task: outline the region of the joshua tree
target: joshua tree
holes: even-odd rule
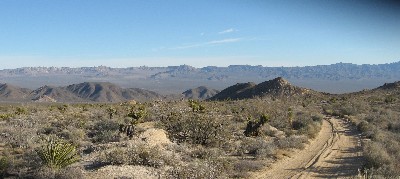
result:
[[[254,121],[252,120],[248,121],[246,128],[244,132],[245,136],[258,136],[261,132],[260,130],[263,125],[269,121],[270,117],[268,115],[262,114],[264,115],[261,115],[258,121]]]
[[[114,115],[118,112],[117,111],[115,108],[111,107],[107,108],[107,113],[109,114],[109,118],[112,119],[113,115]]]
[[[205,107],[198,102],[200,101],[190,100],[189,101],[189,107],[191,107],[193,112],[203,112],[205,109]]]

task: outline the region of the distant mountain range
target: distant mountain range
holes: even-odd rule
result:
[[[268,96],[274,97],[279,97],[320,95],[324,95],[328,93],[319,92],[309,89],[293,85],[281,77],[280,77],[257,84],[253,82],[243,83],[238,83],[221,91],[216,90],[203,86],[187,90],[180,95],[177,94],[168,96],[164,96],[152,91],[134,88],[122,88],[114,84],[107,82],[87,82],[61,87],[43,86],[35,90],[31,91],[27,89],[7,84],[0,84],[0,102],[27,102],[31,101],[40,102],[69,102],[73,103],[80,102],[121,102],[133,100],[138,101],[144,101],[162,99],[175,99],[182,98],[200,100],[234,100]],[[387,83],[371,90],[365,90],[354,93],[365,93],[381,90],[400,91],[400,81],[392,83]]]
[[[359,91],[363,89],[370,89],[385,83],[396,81],[400,80],[400,61],[395,63],[374,65],[358,65],[347,63],[340,63],[329,65],[323,65],[300,67],[271,67],[240,65],[233,65],[226,67],[220,67],[210,66],[201,68],[197,68],[186,65],[163,67],[148,67],[112,68],[103,66],[74,68],[64,67],[30,67],[0,70],[0,83],[6,83],[20,86],[24,88],[35,89],[45,85],[54,86],[64,86],[67,84],[76,84],[88,81],[95,82],[110,82],[124,88],[139,88],[157,92],[164,95],[181,93],[183,89],[190,89],[202,86],[206,86],[212,89],[221,90],[238,83],[245,83],[250,82],[259,83],[280,77],[285,78],[295,85],[320,91],[332,93],[339,93]]]

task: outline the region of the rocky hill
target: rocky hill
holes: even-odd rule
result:
[[[41,101],[45,102],[49,101],[49,102],[53,101],[62,102],[81,102],[85,101],[84,99],[80,98],[74,94],[62,87],[58,87],[48,86],[46,85],[32,91],[29,95],[29,99],[33,100],[34,101]],[[52,100],[47,100],[47,99],[51,99]]]
[[[184,96],[184,98],[189,99],[203,100],[208,99],[219,93],[220,91],[203,86],[201,86],[196,88],[190,89],[182,93]]]
[[[138,101],[142,101],[152,99],[162,98],[162,96],[154,92],[146,90],[135,88],[124,89],[114,84],[107,82],[84,82],[86,83],[75,84],[67,86],[66,89],[74,94],[79,97],[90,101],[101,102],[119,102],[133,99]]]
[[[292,85],[286,80],[281,77],[279,77],[272,80],[267,81],[257,84],[252,82],[246,83],[239,83],[223,90],[210,99],[213,100],[220,100],[233,99],[231,100],[239,99],[243,99],[270,95],[275,96],[283,96],[302,95],[307,94],[311,92],[311,90]]]
[[[30,90],[28,89],[22,88],[8,84],[0,84],[0,100],[5,101],[23,101],[28,95]]]
[[[400,90],[400,81],[396,81],[398,82],[390,83],[386,83],[382,86],[381,86],[376,89],[389,89]]]

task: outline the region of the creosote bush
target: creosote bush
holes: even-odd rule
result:
[[[182,115],[182,116],[172,114],[165,119],[161,121],[162,125],[169,135],[172,140],[179,142],[187,142],[191,144],[200,144],[206,146],[218,146],[229,140],[230,136],[227,130],[224,126],[226,121],[209,116],[194,114],[187,116]]]
[[[144,144],[139,143],[128,147],[118,147],[109,150],[102,153],[98,160],[98,162],[105,164],[112,165],[140,165],[154,167],[158,168],[168,164],[168,165],[173,164],[174,160],[174,156],[169,155],[169,154],[157,147],[148,146]]]

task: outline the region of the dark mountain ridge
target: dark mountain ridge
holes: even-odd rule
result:
[[[164,97],[157,93],[151,91],[135,88],[131,88],[125,89],[111,83],[105,82],[85,82],[83,83],[70,85],[65,87],[60,87],[48,86],[46,85],[32,91],[26,89],[13,86],[5,84],[0,84],[0,101],[12,101],[19,102],[23,101],[30,102],[28,101],[49,102],[116,102],[120,102],[132,100],[140,101],[144,101],[157,99],[161,99]]]
[[[207,86],[201,86],[196,88],[190,89],[182,93],[184,96],[184,98],[188,99],[203,100],[208,99],[219,93],[220,91],[206,87]]]
[[[0,84],[0,100],[18,100],[27,96],[30,90],[25,88],[22,88],[8,84],[4,83],[6,84]]]
[[[234,100],[239,99],[243,99],[256,97],[260,97],[268,95],[275,96],[283,96],[302,95],[310,93],[312,90],[292,85],[286,80],[279,76],[278,78],[260,83],[256,85],[256,84],[252,82],[246,83],[239,83],[223,90],[219,93],[212,97],[211,100],[223,100],[230,99]]]

